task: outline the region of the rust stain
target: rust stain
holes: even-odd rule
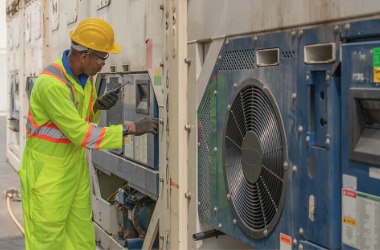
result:
[[[171,179],[170,180],[170,186],[173,186],[177,188],[178,190],[179,188],[179,184],[178,184]]]

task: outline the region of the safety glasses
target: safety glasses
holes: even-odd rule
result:
[[[98,64],[102,64],[103,63],[108,59],[109,55],[108,52],[105,57],[101,57],[101,56],[95,54],[91,51],[91,52],[86,54],[96,57],[96,61]]]

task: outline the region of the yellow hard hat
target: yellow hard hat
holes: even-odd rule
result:
[[[105,21],[99,18],[88,18],[83,20],[82,20],[74,30],[70,31],[70,36],[72,40],[78,44],[93,50],[109,53],[116,54],[120,52],[120,46],[115,42],[114,33],[112,27]]]

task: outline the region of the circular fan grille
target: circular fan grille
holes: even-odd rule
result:
[[[239,224],[244,231],[256,239],[265,237],[272,231],[278,220],[282,209],[286,187],[286,171],[283,164],[287,161],[286,145],[281,117],[276,104],[268,89],[259,81],[255,79],[248,79],[240,85],[239,90],[235,93],[232,104],[228,109],[227,121],[224,140],[224,174],[234,214]]]

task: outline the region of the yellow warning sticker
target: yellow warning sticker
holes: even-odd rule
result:
[[[374,73],[373,77],[373,81],[376,83],[380,83],[380,67],[374,67],[373,70],[373,75]]]
[[[357,226],[357,222],[356,219],[351,218],[349,217],[343,216],[343,223],[347,224],[351,226],[355,227]]]

